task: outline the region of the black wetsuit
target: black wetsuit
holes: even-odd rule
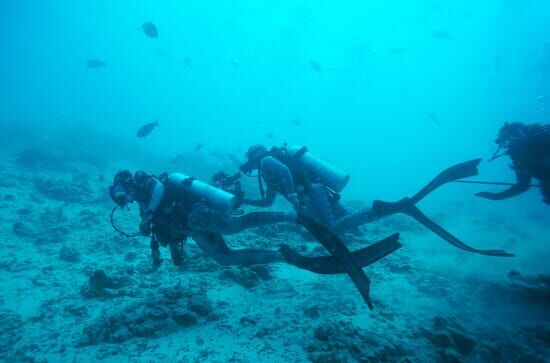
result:
[[[532,179],[537,179],[540,183],[543,200],[546,204],[550,204],[550,125],[541,126],[539,125],[532,125],[527,129],[526,133],[523,137],[512,140],[508,146],[507,153],[511,158],[513,163],[511,167],[516,172],[517,183],[501,193],[478,193],[478,195],[492,200],[500,200],[510,198],[520,194],[530,189]]]
[[[178,185],[172,185],[168,177],[164,183],[154,177],[148,176],[143,180],[137,180],[138,188],[136,194],[136,200],[139,204],[143,223],[148,221],[147,215],[153,215],[149,219],[153,227],[154,238],[151,246],[154,260],[158,249],[158,243],[164,246],[170,246],[171,251],[183,242],[188,237],[192,237],[200,248],[219,263],[223,265],[246,265],[279,262],[285,261],[283,255],[277,250],[246,249],[232,250],[226,245],[222,235],[239,233],[247,229],[260,226],[283,222],[296,223],[296,213],[276,212],[258,212],[250,213],[240,216],[232,216],[209,207],[206,203],[199,199],[192,198]]]

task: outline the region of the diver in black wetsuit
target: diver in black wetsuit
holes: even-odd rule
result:
[[[145,236],[153,235],[151,246],[154,265],[160,264],[159,243],[164,246],[169,246],[174,264],[182,264],[181,247],[188,236],[192,237],[199,246],[220,264],[253,264],[285,261],[280,251],[256,250],[229,250],[220,235],[237,233],[249,228],[272,223],[287,222],[296,222],[296,213],[270,212],[252,213],[238,217],[231,217],[227,213],[235,207],[235,197],[231,194],[181,174],[166,175],[159,179],[140,171],[133,176],[127,170],[116,175],[110,192],[113,200],[122,207],[134,201],[138,202],[141,216],[140,231]]]
[[[285,147],[273,148],[270,152],[262,145],[252,145],[247,153],[248,162],[240,167],[241,171],[249,175],[253,170],[258,170],[262,199],[256,200],[244,198],[243,204],[260,207],[268,207],[272,205],[278,193],[287,199],[296,211],[303,211],[335,232],[342,232],[363,224],[375,218],[372,209],[367,209],[351,215],[339,202],[340,197],[339,193],[347,184],[350,176],[313,156],[304,148]],[[264,193],[262,179],[267,187]],[[305,158],[307,164],[302,164]]]
[[[550,125],[542,125],[536,124],[528,125],[521,123],[505,123],[501,129],[495,143],[499,146],[491,160],[508,154],[512,160],[511,168],[515,171],[517,180],[515,184],[506,190],[499,193],[481,192],[476,194],[476,196],[492,200],[501,200],[513,197],[525,192],[530,189],[532,178],[540,180],[540,188],[544,203],[550,204]]]
[[[182,263],[183,243],[189,235],[203,251],[222,265],[247,265],[280,262],[287,262],[310,271],[324,274],[343,273],[346,271],[331,257],[304,257],[293,251],[286,245],[280,250],[245,249],[233,250],[228,247],[223,238],[223,234],[236,234],[249,228],[276,223],[296,223],[297,215],[293,212],[254,212],[232,217],[231,213],[237,206],[237,197],[222,190],[179,173],[165,174],[158,178],[139,171],[133,175],[128,171],[122,171],[115,176],[113,184],[110,188],[111,199],[121,208],[135,201],[139,203],[141,216],[140,231],[145,236],[152,235],[151,247],[154,266],[161,264],[159,245],[169,246],[174,264],[178,265]],[[353,253],[355,260],[359,266],[363,267],[377,261],[401,246],[397,241],[399,235],[395,234],[387,239]],[[310,225],[314,234],[319,228]],[[336,239],[335,236],[324,237],[329,238]]]
[[[391,203],[376,200],[371,207],[352,213],[348,212],[339,202],[341,192],[349,181],[349,176],[331,165],[314,156],[304,147],[284,146],[280,148],[273,147],[269,152],[264,145],[252,145],[246,154],[247,162],[240,167],[240,171],[249,175],[257,169],[262,200],[243,199],[243,204],[261,207],[267,207],[272,205],[277,194],[280,194],[288,200],[296,211],[302,212],[328,228],[335,233],[341,233],[391,214],[404,213],[412,217],[451,244],[466,251],[496,256],[511,256],[500,250],[477,250],[463,243],[454,236],[425,216],[416,206],[419,201],[438,187],[448,182],[478,174],[479,159],[459,164],[446,170],[419,192],[411,198],[405,198],[397,202]],[[263,190],[262,179],[266,185],[266,191]]]

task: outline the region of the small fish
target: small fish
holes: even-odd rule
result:
[[[296,126],[301,126],[302,124],[302,123],[301,119],[297,118],[296,118],[292,120],[292,123]]]
[[[158,31],[156,26],[151,22],[145,22],[144,24],[143,22],[142,28],[146,36],[150,37],[151,38],[158,38]]]
[[[158,120],[153,121],[155,122],[151,122],[141,127],[137,132],[137,137],[142,138],[143,138],[149,135],[155,128],[159,126],[159,124]]]
[[[190,58],[186,57],[185,57],[183,61],[186,67],[187,66],[188,68],[192,68],[192,63]]]
[[[194,151],[197,152],[201,150],[204,146],[202,143],[197,143],[194,148]]]
[[[444,40],[453,40],[455,39],[453,35],[452,36],[449,32],[442,30],[437,30],[432,32],[433,37]]]
[[[441,125],[439,118],[435,115],[435,114],[431,113],[429,115],[430,120],[437,126],[440,127]]]
[[[320,64],[319,62],[315,60],[311,60],[309,63],[310,68],[314,71],[318,73],[322,73],[322,69]]]
[[[541,95],[541,96],[536,97],[536,101],[538,102],[542,102],[540,103],[544,102],[545,98],[545,97]]]
[[[87,67],[96,69],[99,68],[103,68],[107,66],[107,62],[96,59],[91,59],[87,61]]]
[[[272,139],[274,136],[275,135],[271,132],[267,132],[269,133],[266,133],[265,137],[268,139]]]

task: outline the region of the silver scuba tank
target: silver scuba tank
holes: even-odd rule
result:
[[[307,148],[302,146],[287,146],[286,148],[288,155],[294,158],[298,165],[302,167],[322,184],[327,186],[337,192],[341,192],[345,187],[349,181],[350,175],[317,157],[307,150]]]
[[[205,202],[209,206],[221,212],[230,213],[236,208],[236,196],[196,179],[191,178],[181,173],[173,173],[168,176],[168,183],[181,188],[192,197],[196,198]]]

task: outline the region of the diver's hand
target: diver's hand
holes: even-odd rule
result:
[[[488,192],[477,192],[479,193],[475,193],[475,196],[486,199],[493,200],[497,200],[496,195],[496,194]]]
[[[150,236],[152,231],[151,230],[151,224],[149,223],[140,223],[139,227],[140,233],[144,236]]]
[[[140,220],[139,229],[141,234],[145,236],[150,236],[152,232],[151,224],[152,220],[152,216],[153,217],[151,213],[148,213],[143,216],[141,222]]]

